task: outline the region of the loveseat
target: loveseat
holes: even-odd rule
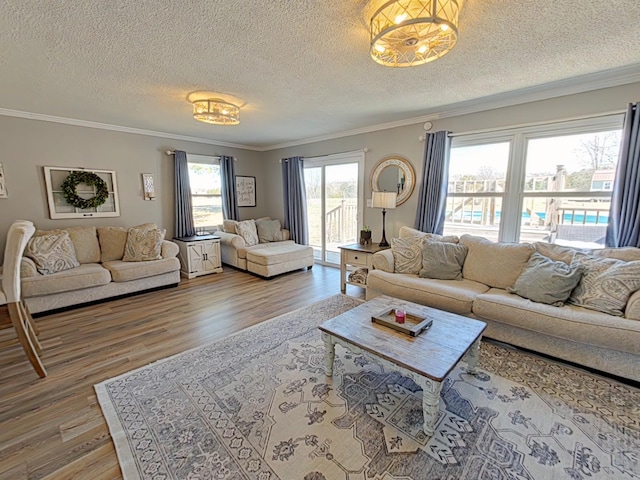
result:
[[[631,380],[640,381],[640,275],[640,248],[608,248],[596,250],[582,250],[540,242],[532,244],[513,244],[494,242],[471,235],[462,235],[458,243],[467,249],[460,271],[460,278],[456,280],[425,278],[428,274],[397,273],[393,249],[377,252],[372,259],[373,270],[368,273],[366,299],[384,294],[482,320],[487,323],[486,337],[535,351]],[[552,264],[555,260],[572,269],[580,268],[577,284],[569,299],[556,305],[534,301],[524,297],[534,296],[534,290],[552,286],[551,278],[531,284],[531,296],[521,278],[536,275],[535,261],[541,259]],[[444,239],[403,226],[400,230],[400,239],[421,238],[425,241],[458,242],[458,238]],[[542,292],[554,297],[559,292]],[[509,292],[520,288],[518,294]],[[603,313],[612,308],[614,313]]]
[[[284,273],[303,268],[312,268],[314,262],[313,247],[296,244],[290,237],[290,232],[282,228],[279,220],[264,217],[257,219],[251,219],[242,221],[226,220],[220,225],[214,234],[220,237],[220,243],[222,263],[243,270],[268,278]]]
[[[27,247],[21,265],[21,279],[22,291],[30,311],[36,314],[104,299],[164,287],[177,285],[180,281],[180,263],[177,257],[179,248],[175,243],[164,240],[164,230],[159,230],[155,224],[145,224],[129,229],[118,227],[73,227],[48,231],[37,230]]]

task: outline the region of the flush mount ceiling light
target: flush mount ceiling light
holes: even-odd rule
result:
[[[463,0],[393,0],[385,3],[373,14],[370,24],[371,41],[370,52],[373,59],[382,65],[394,67],[406,67],[420,65],[437,59],[449,52],[456,44],[458,33],[458,17]]]
[[[191,101],[193,104],[193,115],[196,120],[210,124],[221,125],[235,125],[239,124],[239,107],[233,104],[216,98]]]

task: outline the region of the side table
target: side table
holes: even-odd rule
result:
[[[179,246],[179,258],[181,265],[181,272],[182,276],[190,279],[198,276],[222,272],[220,249],[220,237],[213,235],[195,235],[197,236],[173,238],[173,241]]]
[[[341,287],[341,292],[346,294],[346,284],[355,285],[366,289],[366,284],[355,283],[347,281],[347,275],[349,267],[364,268],[371,270],[372,266],[372,258],[375,253],[382,250],[388,249],[390,247],[381,247],[376,243],[368,245],[362,245],[358,243],[339,246],[341,253],[340,275]]]

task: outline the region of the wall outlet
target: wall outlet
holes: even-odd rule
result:
[[[373,207],[372,206],[372,199],[367,199],[366,202],[366,206],[369,208]]]

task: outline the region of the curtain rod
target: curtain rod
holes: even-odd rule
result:
[[[341,155],[355,153],[363,152],[365,153],[369,152],[369,148],[365,147],[357,150],[341,152],[329,154],[317,156],[307,157],[302,157],[309,160],[311,160],[319,159],[335,155]],[[280,159],[278,163],[282,163],[282,161],[287,159]]]
[[[219,159],[221,158],[221,155],[215,154],[217,155],[213,155],[195,154],[191,154],[189,155],[194,155],[205,156],[220,160]],[[167,150],[166,153],[168,155],[174,155],[176,151],[172,150]],[[237,162],[237,158],[233,157],[235,162],[236,160]],[[189,153],[186,154],[188,155],[190,154]]]

